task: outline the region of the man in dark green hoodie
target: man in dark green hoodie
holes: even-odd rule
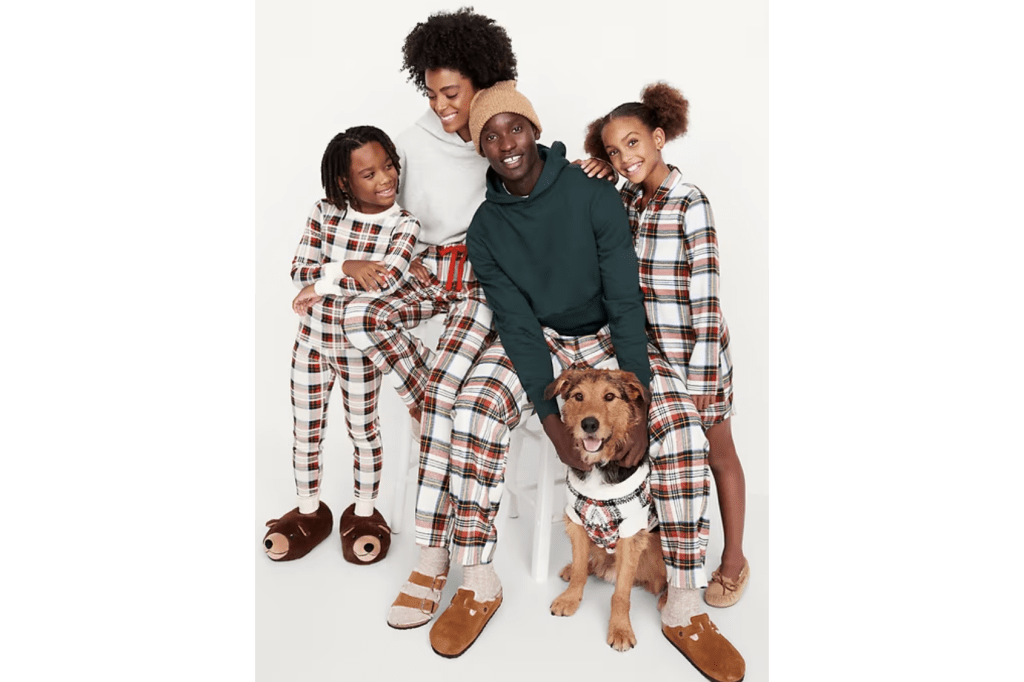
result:
[[[663,632],[704,674],[723,682],[742,679],[745,667],[741,656],[707,619],[699,589],[707,584],[702,567],[709,523],[705,514],[710,484],[703,429],[684,382],[647,339],[642,291],[628,220],[617,191],[605,181],[589,178],[565,159],[565,145],[539,146],[540,123],[530,103],[508,80],[478,93],[471,106],[470,131],[479,152],[489,160],[486,200],[477,211],[466,235],[469,259],[493,311],[499,339],[483,353],[471,369],[454,404],[451,446],[450,497],[454,512],[452,560],[464,565],[464,583],[429,633],[433,649],[445,657],[459,656],[473,643],[502,601],[501,584],[491,564],[497,538],[494,523],[502,493],[509,430],[517,426],[531,401],[562,462],[586,471],[563,427],[557,402],[543,397],[556,372],[573,365],[629,370],[651,391],[650,422],[639,426],[635,449],[620,460],[626,467],[637,463],[647,449],[650,428],[651,494],[659,519],[669,584],[666,604],[662,612]]]

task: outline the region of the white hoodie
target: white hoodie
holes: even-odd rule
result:
[[[427,245],[444,245],[464,242],[468,227],[477,209],[484,200],[486,171],[489,166],[488,161],[477,153],[472,142],[464,142],[457,133],[446,133],[437,115],[429,109],[415,124],[398,135],[395,142],[400,158],[401,167],[399,203],[419,220],[421,225],[416,251],[420,253]]]

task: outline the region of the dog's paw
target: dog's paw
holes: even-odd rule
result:
[[[634,633],[630,625],[620,626],[610,625],[607,642],[613,649],[622,652],[626,651],[634,647],[637,641]]]
[[[572,595],[567,590],[554,600],[550,607],[551,614],[556,616],[565,617],[574,615],[578,608],[581,601],[582,596]]]
[[[559,577],[565,582],[569,582],[571,578],[571,572],[572,564],[570,561],[559,573]]]

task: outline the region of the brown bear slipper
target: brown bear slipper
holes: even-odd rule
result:
[[[745,662],[742,656],[728,640],[722,635],[706,613],[690,618],[690,625],[670,627],[664,624],[662,630],[664,635],[690,662],[705,677],[713,682],[741,682],[745,675]]]
[[[391,529],[379,511],[375,509],[372,515],[367,518],[355,515],[355,506],[353,502],[343,513],[339,526],[344,560],[357,565],[367,565],[379,562],[386,557],[391,543]]]
[[[431,630],[429,635],[432,648],[438,654],[447,658],[455,658],[463,654],[476,640],[486,625],[502,603],[502,595],[500,591],[495,599],[487,602],[479,602],[474,599],[475,591],[460,588],[445,611],[438,618]]]
[[[320,502],[318,509],[310,514],[302,514],[297,507],[278,519],[272,519],[266,523],[268,530],[262,541],[268,558],[275,561],[286,561],[300,559],[330,535],[333,525],[333,514],[325,503]]]

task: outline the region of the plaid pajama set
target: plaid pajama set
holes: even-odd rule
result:
[[[628,182],[621,190],[636,248],[649,338],[684,378],[689,394],[716,396],[700,417],[707,428],[729,417],[733,411],[732,368],[729,350],[729,332],[720,306],[718,245],[710,203],[698,187],[682,182],[680,170],[670,165],[670,173],[656,191],[643,212],[638,210],[643,188]]]
[[[370,215],[339,209],[323,199],[312,208],[292,264],[292,279],[299,288],[314,284],[314,290],[325,297],[301,318],[292,356],[291,389],[294,425],[293,463],[300,510],[307,514],[317,509],[322,466],[323,431],[326,427],[328,398],[336,379],[340,380],[348,435],[354,447],[354,487],[356,500],[375,501],[378,492],[382,465],[382,449],[377,412],[381,375],[374,365],[340,333],[340,324],[347,302],[355,296],[366,293],[356,281],[342,272],[344,260],[380,260],[387,267],[384,289],[371,295],[381,296],[400,288],[414,250],[420,226],[416,218],[396,205],[381,213]],[[428,353],[421,343],[416,352]]]
[[[546,166],[532,194],[503,213],[494,209],[486,218],[507,221],[504,226],[484,232],[481,214],[491,201],[508,203],[493,172],[488,173],[488,200],[477,214],[469,233],[471,254],[495,314],[499,334],[519,337],[533,335],[539,327],[551,361],[550,381],[563,369],[575,366],[614,368],[627,358],[632,365],[646,355],[652,396],[649,418],[650,492],[661,527],[662,546],[671,585],[697,589],[707,584],[703,568],[709,525],[706,513],[711,477],[706,457],[706,437],[684,381],[655,346],[633,328],[634,321],[643,326],[642,294],[637,290],[635,314],[631,298],[622,298],[628,278],[637,283],[637,266],[622,204],[611,186],[608,197],[600,197],[601,185],[581,190],[579,176],[565,170],[553,181],[547,178],[553,156],[564,156],[564,146],[556,142],[550,151],[539,145]],[[467,377],[453,409],[450,491],[456,517],[452,540],[452,560],[468,566],[492,561],[497,539],[494,523],[504,489],[504,476],[510,431],[517,427],[530,400],[523,382],[525,376],[537,394],[540,369],[530,366],[515,368],[501,337],[482,354]],[[614,306],[618,312],[594,333],[564,334],[541,323],[538,308],[550,304],[551,294],[586,297],[577,286],[596,268],[600,268],[603,306]],[[564,314],[551,311],[569,326],[581,324],[600,301],[592,299],[587,305],[567,301]],[[523,217],[529,206],[546,206],[551,215],[538,217],[534,223]],[[588,215],[593,223],[593,238],[570,230]],[[513,262],[509,254],[519,243],[533,261]],[[546,400],[542,410],[534,396],[539,415],[552,413]],[[618,329],[613,347],[611,329]],[[537,262],[545,257],[558,264]]]

